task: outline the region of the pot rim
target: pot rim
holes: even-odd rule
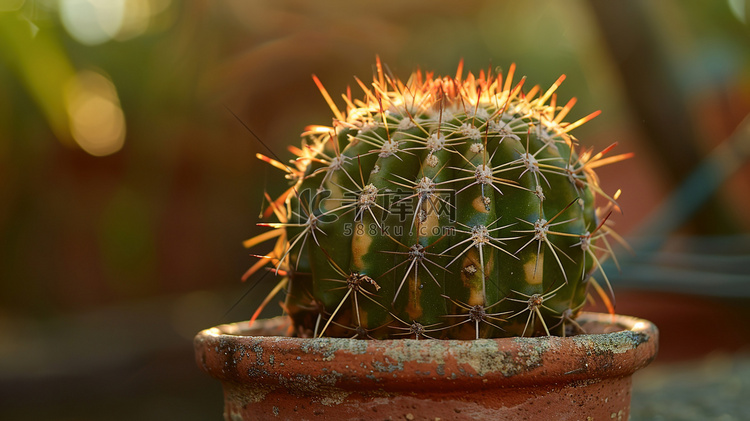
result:
[[[590,331],[606,332],[582,334],[568,337],[519,337],[475,340],[405,339],[372,340],[337,338],[301,338],[281,336],[251,336],[260,333],[283,334],[288,324],[286,317],[259,321],[251,328],[247,322],[220,325],[200,332],[195,338],[196,359],[203,370],[222,380],[276,385],[303,376],[332,379],[337,387],[350,389],[377,388],[410,390],[416,387],[435,387],[446,390],[461,388],[479,378],[487,387],[528,386],[543,383],[555,383],[628,376],[653,361],[658,349],[658,329],[650,321],[628,316],[584,312],[575,320]],[[218,359],[222,364],[207,363]]]

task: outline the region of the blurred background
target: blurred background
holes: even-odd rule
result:
[[[610,269],[619,312],[656,321],[662,335],[660,358],[635,379],[633,419],[750,420],[750,410],[738,397],[750,395],[750,107],[750,0],[609,2],[600,0],[502,2],[489,0],[378,1],[228,0],[0,0],[0,399],[1,420],[197,420],[220,419],[223,405],[220,384],[199,371],[193,360],[192,339],[197,331],[218,324],[248,319],[273,285],[271,276],[239,280],[254,260],[241,242],[257,233],[263,190],[281,173],[254,158],[256,152],[268,153],[233,113],[279,156],[287,159],[286,144],[296,144],[304,125],[331,123],[331,113],[310,77],[315,73],[336,98],[350,84],[357,93],[353,75],[368,79],[378,54],[395,75],[405,79],[415,67],[452,75],[462,57],[467,70],[506,68],[514,61],[531,85],[549,86],[562,73],[568,77],[558,92],[559,102],[578,97],[570,122],[601,108],[603,114],[575,131],[577,138],[599,150],[618,141],[615,153],[636,152],[635,158],[600,169],[605,192],[621,189],[623,214],[611,218],[635,251],[620,250],[621,271]]]

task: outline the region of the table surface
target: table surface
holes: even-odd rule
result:
[[[713,354],[701,359],[682,362],[655,364],[642,370],[634,375],[631,414],[631,421],[700,421],[750,421],[750,351],[733,354]]]

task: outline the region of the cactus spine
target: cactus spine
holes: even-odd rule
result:
[[[365,94],[361,100],[345,94],[346,112],[340,111],[316,77],[316,82],[335,115],[332,127],[309,126],[302,135],[302,148],[290,147],[298,157],[287,165],[262,155],[258,157],[285,171],[291,188],[271,202],[266,215],[275,215],[277,222],[261,224],[273,229],[245,243],[249,246],[276,238],[276,245],[246,275],[269,263],[282,280],[273,293],[286,286],[285,311],[291,316],[296,335],[372,338],[476,338],[562,334],[579,328],[573,319],[588,298],[588,287],[592,284],[608,304],[611,287],[601,267],[602,259],[612,256],[609,238],[619,239],[605,223],[615,201],[600,189],[594,168],[629,157],[621,155],[604,158],[610,147],[599,153],[582,148],[569,132],[597,115],[598,111],[573,123],[562,122],[576,100],[557,107],[555,92],[564,76],[543,93],[537,86],[523,93],[524,78],[513,82],[514,65],[505,76],[486,73],[462,75],[461,65],[455,77],[437,77],[417,71],[405,83],[389,75],[378,59],[377,72],[370,87],[356,79]],[[596,196],[605,199],[603,208],[595,207]],[[593,275],[602,275],[598,284]]]

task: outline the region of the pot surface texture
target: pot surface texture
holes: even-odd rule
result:
[[[425,339],[371,340],[328,338],[307,339],[283,336],[288,329],[287,318],[278,318],[255,322],[252,327],[246,322],[222,325],[200,332],[194,340],[197,362],[200,368],[223,383],[225,397],[224,420],[345,420],[349,419],[406,420],[628,420],[629,414],[632,373],[653,361],[658,350],[658,329],[648,321],[626,316],[582,312],[577,321],[588,333],[574,336],[467,340],[439,340]]]

